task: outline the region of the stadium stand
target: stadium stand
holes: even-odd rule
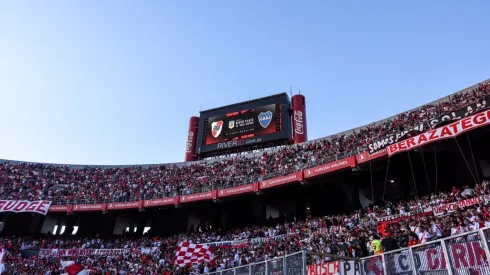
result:
[[[490,95],[490,84],[483,83],[473,90],[454,95],[436,105],[429,104],[397,116],[380,124],[369,125],[356,130],[349,135],[336,135],[299,145],[284,147],[275,152],[265,152],[259,156],[251,157],[239,157],[209,162],[204,161],[187,165],[156,165],[145,168],[138,166],[105,169],[98,167],[73,168],[65,165],[13,162],[6,161],[0,164],[0,193],[4,199],[49,200],[59,204],[75,204],[101,202],[118,202],[167,197],[203,192],[260,181],[264,179],[297,171],[336,159],[340,153],[343,157],[359,153],[359,149],[376,140],[411,127],[420,123],[426,123],[430,119],[479,101]]]
[[[201,228],[196,232],[165,236],[156,236],[150,232],[144,236],[127,235],[119,238],[69,236],[7,237],[0,239],[0,246],[8,251],[4,260],[6,268],[5,274],[58,274],[60,267],[59,259],[61,250],[85,267],[92,274],[195,274],[221,271],[273,260],[302,251],[315,252],[309,263],[320,264],[334,260],[336,256],[359,258],[371,256],[376,257],[379,253],[395,251],[399,248],[423,245],[432,241],[452,236],[457,239],[463,234],[480,230],[490,225],[490,182],[484,181],[473,186],[462,188],[455,187],[449,192],[440,192],[407,201],[366,207],[349,214],[309,217],[303,220],[292,219],[269,226],[252,226],[224,231],[210,228]],[[480,101],[490,95],[490,83],[484,83],[471,90],[453,95],[444,100],[398,115],[392,119],[353,130],[346,134],[336,135],[303,144],[284,147],[250,157],[238,157],[178,165],[164,165],[113,167],[79,167],[63,165],[3,161],[0,165],[0,197],[5,200],[47,200],[62,204],[83,204],[101,202],[120,202],[169,197],[219,189],[255,182],[300,170],[336,159],[338,155],[349,156],[363,151],[368,143],[422,123],[427,123],[431,119]],[[175,266],[175,256],[181,242],[192,244],[203,244],[214,252],[214,260],[196,265]],[[452,209],[446,205],[456,205]]]
[[[49,253],[58,249],[107,249],[119,249],[121,252],[111,255],[93,255],[89,257],[77,257],[77,261],[82,264],[94,274],[180,274],[212,272],[269,260],[303,250],[350,257],[362,257],[374,254],[372,243],[375,239],[381,240],[382,245],[381,249],[386,252],[402,247],[407,247],[468,232],[474,232],[482,228],[490,226],[490,183],[486,181],[471,188],[460,189],[455,188],[449,192],[442,192],[438,194],[396,204],[389,204],[385,207],[368,207],[350,214],[311,218],[301,221],[293,221],[269,227],[254,227],[237,229],[221,233],[212,230],[191,234],[181,234],[167,237],[147,236],[140,237],[132,236],[108,239],[52,236],[34,237],[12,237],[1,239],[0,244],[12,254],[6,258],[7,274],[43,274],[47,271],[53,271],[59,268],[59,257],[48,257]],[[206,244],[213,249],[215,257],[213,262],[181,267],[174,265],[175,251],[179,242],[186,242]],[[438,213],[436,208],[445,204],[463,201],[477,197],[477,202],[458,209],[450,213]],[[38,256],[23,257],[25,251],[42,249]],[[316,263],[332,260],[331,256],[313,258]],[[387,217],[393,217],[384,224],[384,228],[379,227],[379,222]],[[413,213],[421,209],[426,210],[410,217],[407,213]]]

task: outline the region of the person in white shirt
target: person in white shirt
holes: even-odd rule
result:
[[[451,236],[452,236],[464,233],[466,232],[466,228],[462,225],[457,223],[458,222],[453,222],[453,225],[451,229]]]
[[[419,232],[417,234],[419,238],[420,243],[423,244],[429,241],[433,236],[429,231],[428,229],[423,226],[419,226]]]
[[[240,260],[240,256],[238,252],[239,251],[237,251],[234,256],[234,261],[235,265],[239,265]]]
[[[440,222],[441,221],[433,221],[432,224],[432,234],[433,234],[435,238],[440,239],[438,238],[443,238],[443,234],[442,229]]]

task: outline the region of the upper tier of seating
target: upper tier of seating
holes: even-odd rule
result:
[[[342,133],[297,145],[287,146],[247,156],[239,156],[223,159],[186,163],[159,165],[129,166],[84,166],[62,165],[8,161],[0,161],[0,198],[5,199],[46,200],[69,204],[99,201],[130,201],[174,196],[218,189],[260,181],[260,180],[286,174],[338,158],[352,155],[363,151],[367,144],[422,123],[427,124],[430,119],[439,117],[449,112],[480,101],[490,95],[490,87],[489,80],[434,102],[379,122]]]

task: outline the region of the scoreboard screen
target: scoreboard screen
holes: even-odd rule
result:
[[[226,141],[264,135],[279,132],[281,131],[281,124],[280,120],[281,116],[277,115],[281,110],[281,104],[273,104],[252,109],[246,109],[230,113],[220,116],[209,118],[207,122],[207,126],[204,130],[206,134],[204,136],[204,143],[208,145]]]
[[[199,125],[197,154],[219,150],[229,149],[240,146],[252,145],[274,140],[291,138],[291,131],[289,111],[289,99],[285,93],[279,95],[224,107],[212,110],[201,112]]]

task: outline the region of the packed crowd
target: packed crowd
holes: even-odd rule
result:
[[[22,256],[22,251],[27,249],[58,248],[128,249],[124,254],[107,257],[80,257],[75,260],[86,267],[92,274],[174,274],[205,273],[260,262],[304,250],[350,257],[361,257],[423,243],[443,237],[452,236],[490,226],[490,182],[486,181],[473,187],[454,188],[449,192],[442,192],[409,201],[379,206],[370,206],[350,214],[310,218],[302,221],[289,221],[273,226],[259,226],[237,229],[224,232],[208,228],[201,232],[162,237],[154,236],[129,236],[121,238],[85,238],[74,236],[17,237],[0,239],[0,245],[10,252],[5,260],[7,274],[45,274],[50,271],[55,275],[60,266],[58,258],[28,257]],[[175,252],[179,242],[208,243],[215,256],[213,262],[181,267],[175,265]],[[427,210],[445,204],[468,199],[479,197],[479,203],[459,209],[451,213],[443,213],[437,216]],[[426,210],[418,215],[407,215],[397,220],[381,222],[379,218],[401,214],[414,213],[418,210]],[[212,242],[234,241],[240,245],[212,245]],[[315,257],[316,261],[329,260],[329,257]],[[154,248],[145,252],[140,248]]]
[[[336,135],[304,144],[284,147],[272,152],[264,152],[261,156],[249,157],[238,157],[214,161],[194,163],[182,166],[172,165],[157,165],[145,168],[137,166],[105,169],[94,167],[88,167],[77,169],[68,166],[31,163],[0,163],[0,196],[4,199],[50,200],[59,203],[81,203],[99,201],[129,201],[165,197],[212,190],[249,183],[303,169],[308,166],[333,160],[337,154],[350,155],[355,153],[357,149],[386,136],[399,132],[449,112],[480,101],[490,94],[490,83],[483,83],[471,91],[455,95],[436,104],[429,104],[397,116],[382,123],[369,125],[349,134]]]

